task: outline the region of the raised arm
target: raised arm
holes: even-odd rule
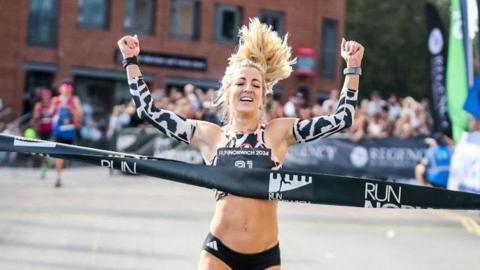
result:
[[[131,95],[136,106],[138,116],[151,124],[166,135],[179,141],[190,144],[196,128],[194,121],[186,119],[168,110],[159,109],[155,107],[154,102],[147,85],[142,77],[136,58],[140,51],[139,42],[136,36],[126,36],[118,41],[118,45],[123,56]]]
[[[326,115],[308,119],[295,119],[293,124],[291,143],[302,143],[329,136],[342,130],[350,127],[354,118],[355,109],[357,102],[357,90],[350,88],[344,86],[341,92],[339,101],[334,114]],[[347,77],[346,81],[349,81]]]
[[[272,121],[274,133],[285,135],[284,139],[288,145],[312,141],[319,138],[323,138],[331,135],[351,126],[354,117],[355,109],[357,102],[361,62],[363,57],[364,49],[362,45],[354,41],[346,41],[342,38],[341,49],[341,56],[345,59],[347,66],[344,83],[336,109],[334,114],[327,115],[308,119],[288,118],[284,118]]]

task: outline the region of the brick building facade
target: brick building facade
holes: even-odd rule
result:
[[[129,97],[125,74],[118,61],[116,45],[117,40],[125,34],[138,33],[142,52],[144,53],[142,69],[152,88],[180,87],[189,82],[204,89],[216,87],[226,67],[226,60],[235,48],[235,30],[238,25],[247,23],[249,17],[259,16],[263,21],[269,22],[281,33],[289,33],[291,45],[300,57],[298,72],[279,84],[276,93],[283,99],[287,99],[289,94],[303,91],[311,103],[331,89],[340,87],[342,62],[338,50],[339,41],[343,35],[346,0],[313,0],[291,1],[265,0],[250,1],[234,0],[20,0],[16,1],[2,1],[0,35],[3,39],[0,51],[3,59],[0,63],[0,96],[5,105],[13,109],[10,119],[30,110],[29,105],[34,97],[34,89],[39,86],[53,87],[66,77],[74,80],[77,95],[84,99],[88,99],[101,114],[109,113],[114,104]]]

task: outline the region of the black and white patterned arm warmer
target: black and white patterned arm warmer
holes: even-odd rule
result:
[[[294,123],[293,130],[293,134],[297,142],[300,143],[308,142],[320,138],[324,138],[351,126],[354,117],[355,109],[357,102],[357,91],[348,89],[344,89],[341,93],[339,101],[336,108],[335,114],[328,115],[317,117],[310,119],[297,119]]]
[[[189,144],[191,141],[196,126],[189,120],[169,111],[156,108],[148,87],[142,77],[129,78],[128,82],[131,94],[137,109],[137,113],[139,117],[147,121],[166,135],[179,141]]]

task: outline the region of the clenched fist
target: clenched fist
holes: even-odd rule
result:
[[[123,37],[117,42],[117,44],[121,52],[124,59],[129,57],[138,56],[139,52],[140,52],[139,41],[137,35],[131,36],[128,35]]]
[[[364,47],[359,43],[355,41],[347,41],[343,38],[342,37],[341,48],[341,55],[344,59],[346,61],[347,67],[361,67],[361,63],[363,58],[364,52]]]

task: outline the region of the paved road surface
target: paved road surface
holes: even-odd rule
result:
[[[105,270],[140,269],[195,269],[202,243],[207,233],[214,204],[214,197],[211,191],[181,184],[144,177],[112,176],[103,168],[74,168],[66,171],[64,188],[53,189],[54,173],[50,171],[46,180],[39,180],[39,170],[0,168],[0,270],[39,269]],[[389,210],[350,208],[280,203],[280,241],[284,269],[437,269],[480,269],[480,226],[472,218],[477,218],[479,213],[465,212]]]

